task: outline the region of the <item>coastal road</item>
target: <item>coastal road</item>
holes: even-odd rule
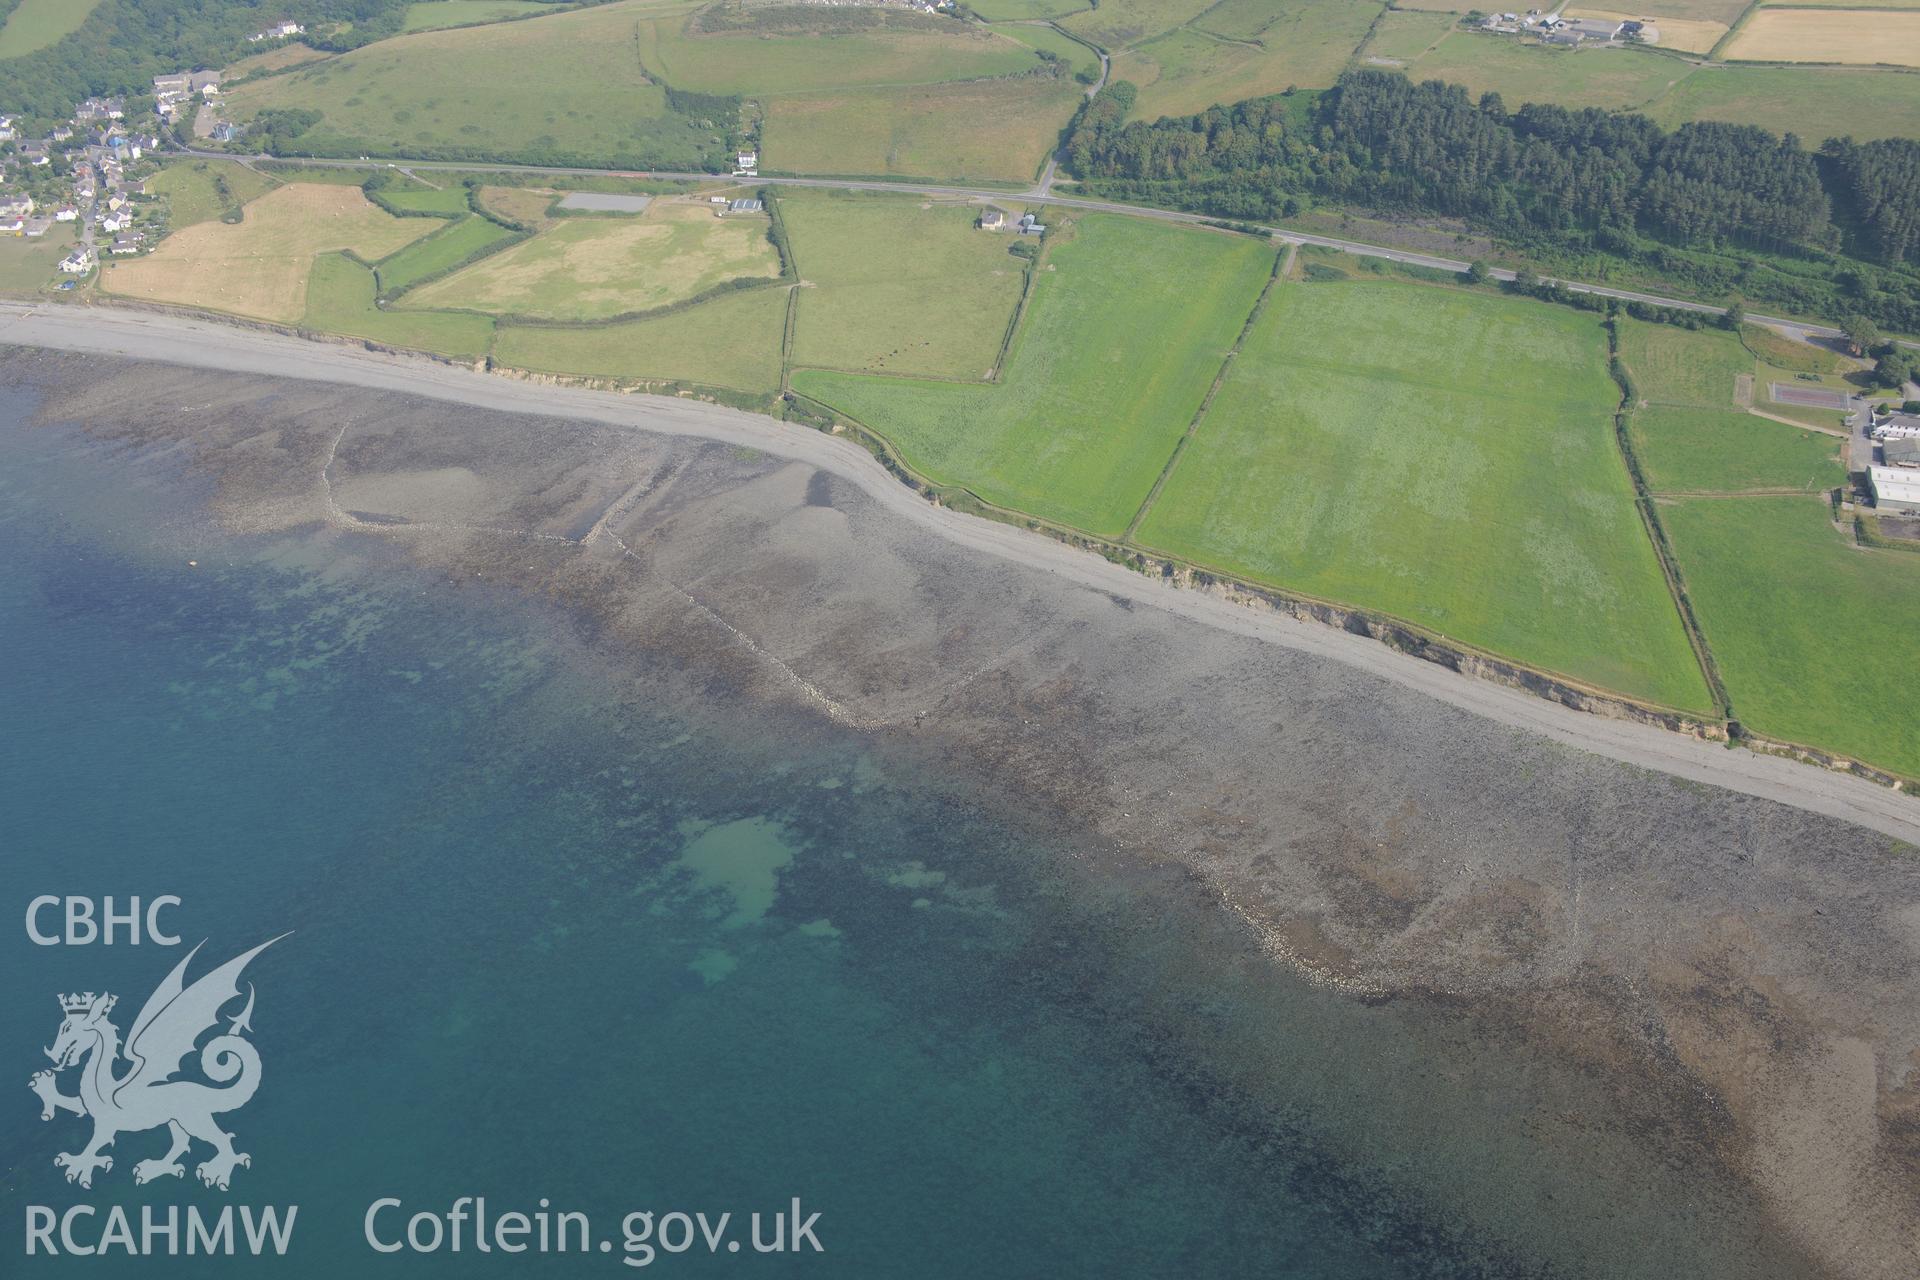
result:
[[[1026,201],[1091,212],[1111,213],[1176,223],[1201,224],[1220,221],[1206,215],[1082,197],[1051,194],[1054,165],[1050,162],[1040,183],[1028,191],[874,180],[761,176],[737,181],[763,185],[918,194],[937,198]],[[643,178],[683,181],[727,181],[725,175],[678,171],[619,171],[582,167],[557,167],[404,160],[342,160],[285,158],[262,155],[243,159],[307,167],[377,170],[444,170],[460,172]],[[1464,274],[1470,262],[1269,226],[1259,227],[1281,243],[1316,246],[1355,255]],[[1570,291],[1717,316],[1726,313],[1724,307],[1649,293],[1544,276],[1542,281],[1562,283]],[[1747,312],[1747,320],[1794,336],[1843,337],[1838,327]],[[209,159],[237,159],[232,153],[183,148],[173,153]],[[1494,267],[1490,275],[1501,282],[1514,280],[1516,272]],[[1901,340],[1900,345],[1920,351],[1920,342]]]
[[[445,362],[238,328],[209,321],[109,307],[0,302],[0,342],[391,391],[500,411],[571,418],[664,435],[699,438],[750,447],[829,472],[859,487],[882,507],[965,548],[1215,628],[1324,657],[1493,721],[1593,754],[1848,821],[1920,845],[1920,800],[1844,774],[1571,709],[1508,687],[1447,670],[1361,636],[1160,582],[1032,531],[934,506],[891,476],[873,457],[850,439],[695,400],[558,387],[497,377]]]

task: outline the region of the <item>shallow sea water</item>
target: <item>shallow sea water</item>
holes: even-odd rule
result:
[[[0,1256],[4,1275],[615,1275],[633,1270],[621,1223],[630,1211],[732,1213],[731,1240],[799,1198],[825,1253],[655,1252],[647,1270],[686,1275],[1395,1277],[1502,1274],[1399,1205],[1360,1194],[1368,1171],[1338,1166],[1286,1127],[1247,1129],[1143,1013],[1140,994],[1231,1020],[1225,994],[1197,988],[1146,887],[1070,873],[1070,849],[998,799],[811,718],[761,708],[681,673],[586,653],[564,620],[478,584],[450,584],[409,566],[378,540],[323,531],[269,539],[230,538],[205,524],[196,483],[146,459],[137,467],[73,431],[23,428],[30,403],[0,401],[0,908]],[[84,1140],[78,1117],[43,1122],[25,1085],[60,1023],[57,992],[114,990],[120,1029],[187,948],[33,946],[19,924],[35,894],[182,899],[162,922],[203,951],[194,972],[288,931],[248,969],[264,1078],[256,1098],[223,1120],[252,1159],[224,1194],[187,1178],[134,1186],[132,1164],[163,1150],[160,1132],[122,1135],[91,1191],[68,1185],[51,1159]],[[286,1258],[23,1258],[29,1206],[127,1206],[299,1206]],[[490,1213],[580,1210],[610,1253],[374,1252],[362,1234],[369,1204],[391,1196],[382,1238],[464,1196],[486,1196]]]

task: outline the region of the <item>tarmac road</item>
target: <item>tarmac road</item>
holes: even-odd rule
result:
[[[1022,193],[1006,189],[869,180],[756,176],[749,181],[761,185],[906,193],[952,198],[1014,200],[1189,224],[1219,221],[1199,214],[1044,192],[1039,187]],[[724,175],[673,171],[619,171],[580,167],[554,167],[399,160],[329,160],[250,156],[185,148],[179,154],[212,159],[243,159],[312,167],[368,169],[449,170],[467,172],[529,173],[572,176],[639,177],[689,181],[724,179]],[[1467,271],[1470,262],[1278,228],[1264,228],[1281,243],[1318,246],[1352,254],[1459,273]],[[1557,281],[1572,291],[1713,315],[1723,315],[1726,308],[1677,298],[1568,280]],[[1836,327],[1748,312],[1747,319],[1793,336],[1842,337],[1842,331]],[[1497,280],[1512,281],[1515,272],[1495,267],[1490,274]],[[1920,350],[1920,342],[1900,340],[1902,346]],[[1042,183],[1050,188],[1052,165]]]
[[[859,486],[884,508],[981,554],[1035,568],[1079,585],[1230,632],[1322,656],[1482,716],[1601,756],[1838,818],[1920,845],[1920,800],[1851,776],[1566,708],[1512,688],[1452,672],[1364,637],[1168,585],[1036,533],[931,505],[890,475],[873,457],[852,441],[746,412],[695,400],[593,391],[511,380],[428,359],[367,351],[364,347],[313,341],[176,316],[112,308],[0,303],[0,342],[386,390],[503,411],[578,418],[644,431],[744,445],[815,466]]]

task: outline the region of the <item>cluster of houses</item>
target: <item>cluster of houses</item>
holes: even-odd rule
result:
[[[1878,456],[1868,469],[1869,486],[1874,496],[1876,508],[1900,514],[1920,515],[1920,414],[1892,412],[1872,416],[1868,431]]]
[[[139,183],[129,181],[128,168],[160,148],[159,135],[130,120],[124,98],[95,96],[80,102],[69,119],[38,138],[21,137],[19,117],[0,114],[0,144],[12,144],[0,153],[0,236],[42,237],[59,224],[76,224],[81,232],[78,244],[59,264],[61,272],[77,277],[89,273],[97,263],[96,244],[104,238],[105,252],[122,255],[136,254],[144,248],[144,233],[136,227],[131,192]]]
[[[1661,35],[1653,19],[1625,20],[1614,18],[1564,18],[1558,10],[1544,13],[1535,8],[1523,15],[1512,12],[1499,12],[1486,15],[1480,24],[1483,30],[1502,34],[1535,35],[1545,44],[1568,47],[1625,43],[1658,44]]]
[[[218,99],[222,77],[219,71],[184,71],[155,77],[152,81],[157,110],[162,117],[171,123],[177,121],[196,97],[211,103]]]

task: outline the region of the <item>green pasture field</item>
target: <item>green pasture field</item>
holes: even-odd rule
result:
[[[667,315],[607,326],[554,328],[505,324],[498,328],[492,357],[500,365],[529,371],[630,381],[656,380],[692,383],[768,395],[780,387],[781,350],[788,291],[783,288],[761,288],[732,293]]]
[[[979,0],[976,4],[970,1],[969,7],[985,21],[992,23],[1053,19],[1084,11],[1089,11],[1092,7],[1088,0]]]
[[[908,85],[1004,76],[1032,70],[1038,63],[1031,49],[979,26],[943,19],[895,20],[870,31],[850,31],[827,35],[810,31],[739,31],[693,33],[684,14],[640,19],[637,43],[630,32],[625,42],[653,74],[680,90],[761,96],[875,85]]]
[[[1052,26],[1028,23],[1014,23],[995,26],[996,32],[1031,49],[1050,51],[1063,59],[1076,74],[1083,72],[1096,78],[1099,71],[1099,58],[1095,52]]]
[[[1458,15],[1445,12],[1412,12],[1396,10],[1382,15],[1371,37],[1362,51],[1363,55],[1407,61],[1415,60],[1424,54],[1457,25]]]
[[[375,305],[376,281],[373,272],[343,254],[325,254],[316,258],[308,285],[307,310],[303,323],[309,329],[372,340],[384,344],[463,358],[479,358],[487,352],[493,329],[492,320],[482,316],[380,309]]]
[[[1841,440],[1834,436],[1806,430],[1740,411],[1650,406],[1633,413],[1629,430],[1649,488],[1657,492],[1734,492],[1764,488],[1820,491],[1845,483],[1845,471],[1840,462]]]
[[[939,484],[964,486],[995,504],[1110,537],[1122,534],[1185,431],[1271,271],[1274,249],[1251,239],[1099,215],[1086,217],[1070,235],[1051,245],[1000,385],[977,386],[811,371],[795,374],[794,386],[889,438],[909,464]]]
[[[31,239],[23,237],[0,237],[0,292],[14,294],[36,292],[52,282],[58,274],[58,263],[71,249],[75,240],[72,224],[57,224],[43,236]]]
[[[977,230],[978,205],[931,205],[916,198],[850,193],[795,192],[782,197],[781,210],[805,286],[798,294],[792,359],[796,365],[925,377],[979,379],[989,375],[1023,288],[1023,263],[1007,251],[1016,235]]]
[[[398,209],[443,215],[452,218],[464,217],[470,212],[464,187],[458,185],[437,190],[425,187],[411,188],[389,188],[380,193],[381,199]]]
[[[1081,100],[1081,86],[1069,78],[1020,77],[1016,79],[783,96],[766,100],[760,157],[763,170],[807,174],[916,177],[985,183],[1026,184],[1035,178]]]
[[[768,237],[769,221],[764,217],[742,216],[715,218],[705,206],[682,205],[650,208],[645,216],[561,218],[533,237],[414,291],[406,300],[407,307],[466,309],[558,321],[599,321],[688,300],[734,279],[779,276],[779,257]]]
[[[78,29],[97,6],[101,0],[21,0],[0,26],[0,59],[22,56],[50,46]]]
[[[222,217],[232,208],[242,205],[278,185],[274,181],[237,162],[211,160],[190,160],[170,163],[146,182],[148,192],[167,197],[170,230]],[[226,194],[222,194],[217,180],[225,180]]]
[[[1279,92],[1291,86],[1324,87],[1332,85],[1366,35],[1381,6],[1364,0],[1306,0],[1277,15],[1263,28],[1256,44],[1209,35],[1191,26],[1135,46],[1115,58],[1114,78],[1133,81],[1140,90],[1133,115],[1141,119],[1192,114],[1211,106]]]
[[[1665,705],[1703,711],[1713,705],[1639,516],[1612,430],[1618,390],[1607,373],[1605,332],[1596,317],[1524,299],[1392,280],[1277,285],[1206,417],[1138,531],[1139,543],[1257,581],[1382,611],[1471,645]]]
[[[1911,672],[1912,637],[1920,632],[1920,554],[1857,548],[1830,523],[1827,504],[1816,498],[1685,499],[1663,506],[1661,515],[1709,646],[1727,686],[1736,717],[1752,730],[1861,759],[1910,776],[1920,776],[1920,721],[1901,694]]]
[[[405,33],[440,29],[478,23],[487,23],[534,14],[556,12],[556,6],[531,0],[421,0],[408,6],[403,28]]]
[[[490,245],[514,234],[490,220],[470,215],[406,246],[375,265],[382,291],[403,290],[463,262]]]
[[[1690,120],[1716,120],[1757,125],[1778,134],[1795,133],[1810,150],[1829,138],[1849,136],[1860,142],[1891,137],[1920,138],[1920,75],[1895,70],[1714,65],[1702,67],[1645,112],[1668,129]]]
[[[1111,52],[1171,30],[1195,18],[1212,7],[1213,0],[1103,0],[1097,8],[1065,18],[1060,24]]]
[[[1756,362],[1734,334],[1721,330],[1690,330],[1621,318],[1620,322],[1620,359],[1631,374],[1638,396],[1647,403],[1721,409],[1735,408],[1735,379],[1755,372]]]
[[[1556,103],[1568,107],[1643,108],[1659,99],[1694,70],[1693,64],[1640,49],[1562,50],[1524,44],[1516,38],[1455,31],[1407,70],[1414,80],[1440,79],[1465,86],[1475,98],[1487,91],[1498,91],[1511,109],[1527,102]]]
[[[563,13],[537,20],[399,36],[291,72],[243,84],[227,97],[233,118],[247,120],[266,107],[303,108],[321,112],[322,122],[301,139],[303,148],[349,155],[368,153],[455,158],[511,158],[529,161],[694,167],[723,146],[725,123],[702,121],[667,110],[664,87],[649,81],[635,57],[635,27],[655,9],[643,0]]]

